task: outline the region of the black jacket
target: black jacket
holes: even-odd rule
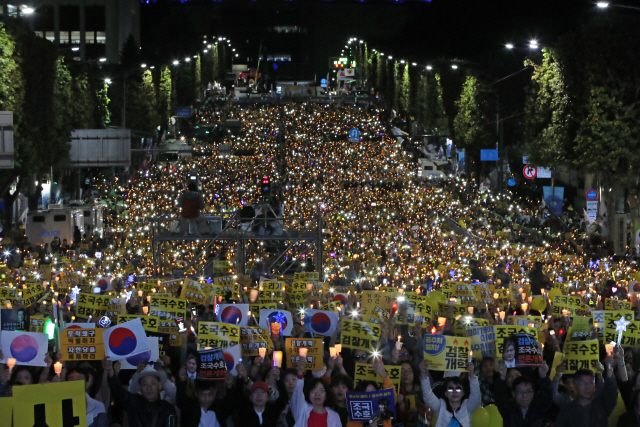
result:
[[[577,399],[570,402],[563,406],[556,420],[555,427],[607,427],[608,423],[608,418],[616,406],[618,393],[616,381],[614,376],[605,379],[603,391],[593,399],[589,405],[585,406],[581,405]]]
[[[177,419],[175,407],[167,401],[161,400],[150,402],[144,399],[141,395],[128,392],[124,387],[120,385],[117,376],[114,375],[108,379],[108,383],[114,398],[125,409],[129,427],[170,427],[170,417],[175,418],[175,425],[177,425]]]
[[[502,415],[504,427],[543,427],[544,417],[546,412],[552,404],[552,386],[550,378],[546,376],[538,380],[539,390],[534,397],[524,417],[520,408],[508,395],[508,387],[506,381],[499,379],[494,380],[494,399],[501,415]]]
[[[286,405],[286,400],[279,400],[278,404],[268,402],[262,415],[263,422],[260,425],[260,419],[255,411],[251,402],[244,392],[244,388],[239,380],[233,389],[229,391],[228,398],[233,404],[234,413],[233,414],[234,425],[238,427],[276,427],[277,422],[281,413]]]
[[[181,412],[181,427],[198,427],[200,422],[201,414],[201,410],[198,400],[187,396],[187,381],[183,381],[177,380],[176,385],[177,390],[176,397],[176,404]],[[221,427],[225,427],[227,418],[233,414],[233,402],[227,398],[220,400],[215,400],[208,409],[214,411],[217,419]]]
[[[640,418],[637,414],[635,408],[629,411],[628,411],[621,416],[620,417],[617,424],[617,427],[635,427],[640,426]]]

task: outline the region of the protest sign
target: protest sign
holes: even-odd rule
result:
[[[569,342],[565,342],[564,347],[564,357],[566,364],[566,374],[571,374],[580,369],[589,369],[596,373],[596,368],[599,362],[599,340],[587,340],[589,341]]]
[[[508,325],[525,326],[533,327],[538,329],[542,323],[542,316],[532,316],[512,315],[506,319]]]
[[[247,326],[250,316],[249,304],[219,304],[217,307],[218,312],[218,316],[217,318],[219,322],[232,324],[233,325],[243,326]]]
[[[604,306],[605,310],[632,310],[633,305],[631,301],[621,300],[609,298],[605,298],[605,304]]]
[[[453,287],[452,294],[459,304],[465,306],[475,306],[477,302],[476,295],[476,290],[475,285],[471,284],[461,283],[456,283]]]
[[[606,321],[610,319],[617,320],[623,317],[628,321],[633,321],[635,317],[633,311],[621,310],[594,310],[592,314],[593,320],[593,324],[597,331],[599,339],[605,343],[609,343],[611,341],[617,341],[617,333],[615,338],[613,338],[608,341],[604,341],[605,325]]]
[[[470,340],[470,348],[473,353],[473,358],[481,360],[484,357],[490,357],[494,355],[496,337],[495,332],[492,326],[482,326],[478,327],[472,327],[468,328]]]
[[[299,352],[299,348],[307,348],[306,364],[305,369],[310,370],[319,371],[323,369],[323,339],[308,339],[287,338],[286,343],[287,367],[291,368],[295,368],[296,364],[300,357]]]
[[[185,299],[196,304],[204,304],[208,302],[209,296],[209,292],[210,284],[204,283],[189,279],[185,279],[182,288],[180,295],[180,298]]]
[[[13,409],[13,397],[2,397],[0,400],[0,414],[3,414],[0,417],[0,427],[13,427],[12,423],[13,423],[12,413]]]
[[[240,285],[233,276],[228,276],[226,277],[218,277],[214,278],[214,283],[211,288],[210,295],[214,297],[226,298],[230,292],[229,300],[237,300],[238,295],[240,292]]]
[[[103,359],[105,355],[102,330],[93,328],[91,329],[77,329],[67,329],[60,335],[60,350],[63,360],[72,361],[86,360],[89,361],[99,361]]]
[[[117,323],[120,324],[138,318],[141,322],[143,327],[146,332],[158,332],[158,328],[160,321],[159,316],[145,315],[134,315],[120,314],[117,319]]]
[[[227,370],[237,377],[236,365],[242,361],[242,355],[240,345],[234,345],[229,347],[222,349],[223,353],[227,366]]]
[[[145,352],[150,350],[147,338],[140,318],[136,318],[127,322],[102,330],[105,354],[113,360],[119,360]]]
[[[533,336],[535,340],[538,340],[538,332],[536,328],[521,326],[514,325],[514,326],[497,325],[493,327],[496,335],[496,356],[499,360],[503,358],[504,345],[506,340],[513,335],[518,334],[528,334]]]
[[[455,333],[459,336],[465,336],[465,331],[472,327],[485,327],[490,325],[489,319],[480,318],[476,318],[469,315],[463,316],[457,316],[454,318],[452,322]]]
[[[29,329],[29,319],[28,312],[25,308],[18,309],[0,309],[0,329],[3,331],[24,331]]]
[[[77,303],[76,316],[86,318],[92,317],[97,319],[105,315],[109,307],[111,297],[106,295],[99,295],[80,292],[77,297]]]
[[[284,281],[267,280],[260,283],[260,290],[258,298],[261,302],[275,302],[282,301],[284,297],[283,293]]]
[[[168,294],[172,294],[178,291],[180,288],[182,284],[182,280],[180,279],[173,279],[175,280],[163,281],[159,281],[158,285],[163,292]]]
[[[254,304],[249,304],[249,311],[251,311],[251,316],[255,318],[256,323],[258,323],[260,319],[260,314],[261,310],[277,310],[277,303],[256,303]]]
[[[240,344],[240,326],[232,325],[226,323],[216,322],[198,322],[198,334],[200,341],[197,348],[201,349],[206,347],[217,348],[225,348]]]
[[[626,326],[626,330],[622,331],[622,336],[621,347],[631,347],[636,348],[640,347],[640,321],[633,320]],[[615,323],[619,318],[608,317],[605,319],[603,343],[617,342],[619,332],[617,332]]]
[[[427,335],[424,336],[424,359],[429,362],[429,369],[440,371],[456,371],[461,372],[466,371],[469,360],[470,342],[469,338],[463,337],[439,335]]]
[[[149,351],[142,352],[137,354],[120,360],[121,365],[121,369],[137,369],[140,362],[154,362],[158,360],[160,355],[159,344],[159,337],[151,337],[147,336],[147,342],[150,348]]]
[[[266,348],[269,352],[273,347],[272,341],[270,337],[269,332],[266,328],[261,328],[256,326],[254,327],[240,327],[240,339],[241,351],[243,356],[259,356],[259,348]]]
[[[4,358],[0,362],[6,364],[8,358],[16,358],[16,365],[39,366],[46,366],[45,359],[48,349],[48,336],[44,333],[37,333],[13,331],[3,331],[0,340],[2,350]]]
[[[337,312],[322,311],[318,310],[306,309],[303,321],[304,325],[310,333],[326,336],[332,336],[336,330],[339,320],[339,316]]]
[[[43,426],[54,427],[77,426],[86,426],[86,403],[84,381],[70,381],[68,382],[58,382],[42,384],[26,385],[13,388],[13,422],[15,426]]]
[[[207,350],[199,350],[197,356],[197,379],[204,380],[218,380],[226,378],[227,368],[223,352],[219,347]]]
[[[525,334],[517,334],[514,336],[515,348],[515,359],[516,367],[532,366],[537,367],[541,365],[543,360],[539,350],[537,341],[531,335]]]
[[[321,310],[326,311],[337,311],[335,312],[341,311],[342,307],[342,303],[339,301],[333,301],[328,303],[321,306]]]
[[[319,281],[319,272],[303,272],[299,273],[294,273],[294,280],[311,281]]]
[[[356,321],[344,318],[341,333],[341,343],[344,348],[360,349],[369,351],[375,347],[381,336],[381,328],[377,325],[364,322]]]
[[[374,371],[371,363],[356,363],[355,366],[354,383],[357,383],[361,381],[374,381],[379,389],[383,387],[383,379]],[[389,379],[398,393],[400,389],[401,375],[401,367],[397,365],[386,365],[385,368]]]
[[[406,306],[407,308],[407,324],[413,325],[417,322],[428,323],[433,321],[434,315],[432,306],[425,297],[417,295],[405,295]]]
[[[568,338],[569,341],[582,341],[591,339],[591,325],[593,322],[592,318],[579,316],[573,316],[572,324],[569,329],[570,332]]]
[[[397,418],[395,414],[395,405],[393,389],[385,389],[368,392],[364,391],[362,392],[346,392],[347,406],[350,421],[363,423],[363,424],[376,426],[383,425],[383,421],[391,422]]]
[[[178,334],[178,329],[174,321],[175,317],[185,317],[187,306],[187,300],[183,299],[159,296],[151,296],[150,300],[149,313],[151,315],[156,316],[160,319],[157,332],[161,333]]]
[[[259,326],[270,330],[271,334],[276,335],[291,336],[291,332],[293,327],[293,322],[290,311],[274,309],[275,310],[261,310],[260,315]]]
[[[45,326],[46,320],[44,316],[40,315],[34,315],[29,318],[29,332],[44,333],[45,331]]]

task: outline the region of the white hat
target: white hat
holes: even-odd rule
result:
[[[156,376],[162,386],[167,380],[167,373],[163,370],[155,370],[151,365],[147,365],[141,372],[134,374],[131,380],[129,391],[133,393],[137,393],[140,391],[139,386],[139,382],[143,377],[152,376]]]

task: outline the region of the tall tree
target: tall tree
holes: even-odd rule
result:
[[[376,54],[376,89],[380,95],[383,95],[385,90],[384,84],[386,80],[386,72],[385,74],[386,66],[386,59],[380,55],[380,52],[376,51],[375,56]]]
[[[407,113],[409,113],[411,109],[411,85],[409,71],[409,64],[405,62],[404,70],[402,76],[400,91],[400,105],[402,109]]]
[[[393,70],[390,76],[390,86],[388,90],[391,101],[392,108],[397,111],[399,110],[399,104],[401,85],[401,77],[399,69],[399,61],[393,61]]]
[[[200,99],[202,95],[203,91],[202,80],[202,72],[201,68],[202,66],[201,57],[198,53],[194,67],[194,81],[195,91],[194,95],[196,100]]]
[[[161,70],[157,93],[157,107],[160,125],[163,129],[167,126],[170,118],[172,109],[171,102],[172,87],[171,74],[171,70],[165,65]]]

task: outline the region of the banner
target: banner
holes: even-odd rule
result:
[[[324,311],[318,310],[306,309],[303,323],[310,333],[332,337],[337,327],[339,320],[339,316],[337,312]]]
[[[398,293],[384,292],[386,293],[379,293],[375,291],[366,290],[358,295],[361,305],[360,313],[363,319],[371,315],[378,316],[375,312],[377,308],[390,314],[393,303],[395,303],[397,299]]]
[[[609,343],[611,340],[616,341],[617,337],[608,341],[603,341],[604,335],[605,324],[608,319],[618,320],[620,317],[624,317],[628,321],[633,321],[635,317],[633,311],[619,310],[616,311],[612,310],[594,310],[592,313],[594,327],[597,329],[599,339],[605,343]]]
[[[539,329],[542,322],[542,316],[532,316],[512,315],[506,319],[508,325],[524,326],[533,327]]]
[[[178,328],[173,320],[177,317],[185,317],[187,306],[187,302],[185,299],[157,296],[151,296],[150,300],[149,315],[158,316],[160,320],[157,331],[161,333],[178,334]]]
[[[590,340],[592,335],[591,330],[591,326],[593,319],[589,317],[574,316],[572,324],[569,328],[570,332],[568,338],[569,341],[581,341]]]
[[[596,367],[599,362],[599,340],[588,340],[590,341],[570,342],[565,342],[564,347],[564,353],[566,365],[566,374],[571,374],[580,369],[589,369],[596,373]]]
[[[495,332],[496,338],[496,356],[499,360],[503,358],[504,345],[506,340],[513,335],[518,334],[528,334],[533,336],[535,340],[538,340],[538,332],[536,328],[534,328],[523,326],[510,326],[498,325],[493,327]],[[514,356],[515,359],[515,353]]]
[[[299,352],[299,348],[306,348],[307,350],[306,364],[305,369],[307,370],[320,371],[323,369],[323,339],[300,339],[286,338],[287,368],[295,368],[300,357]]]
[[[182,279],[173,279],[175,280],[163,281],[158,283],[159,287],[161,288],[164,293],[170,294],[178,291],[179,290],[182,283]]]
[[[24,307],[19,309],[0,309],[0,329],[3,331],[24,331],[29,329],[29,325],[28,312]]]
[[[605,304],[604,306],[605,310],[632,310],[633,305],[631,301],[613,299],[611,298],[605,298]]]
[[[211,288],[209,294],[212,296],[224,298],[226,297],[228,293],[232,293],[229,298],[231,300],[237,300],[238,295],[240,292],[240,284],[236,282],[233,276],[228,276],[226,277],[218,277],[214,278],[214,283]]]
[[[364,424],[373,426],[384,425],[382,421],[392,422],[389,420],[396,420],[395,409],[394,389],[384,389],[370,392],[365,391],[361,392],[346,392],[347,406],[350,421],[355,422],[360,422]]]
[[[437,335],[424,335],[424,359],[429,362],[429,370],[463,372],[467,370],[467,365],[469,361],[470,342],[468,338],[464,337]]]
[[[530,367],[528,366],[538,367],[542,364],[543,360],[537,341],[531,335],[525,334],[516,334],[514,340],[516,345],[515,350],[515,361],[516,367]]]
[[[426,323],[432,322],[434,318],[433,308],[426,297],[418,295],[405,295],[405,302],[407,309],[407,324],[413,325],[417,322]]]
[[[291,336],[291,332],[293,327],[293,320],[289,311],[274,309],[276,310],[260,310],[260,315],[259,326],[267,329],[271,331],[271,334],[276,335]]]
[[[227,371],[227,367],[224,355],[220,347],[208,350],[199,350],[197,357],[197,379],[204,380],[219,380],[225,378]]]
[[[106,355],[110,357],[112,361],[123,359],[127,357],[133,356],[150,350],[145,332],[140,319],[136,318],[127,322],[103,330],[103,340],[105,344],[104,348]]]
[[[303,272],[299,273],[294,273],[294,280],[309,281],[319,281],[319,272]]]
[[[180,298],[185,299],[196,304],[204,304],[208,302],[209,298],[210,285],[206,283],[201,283],[197,281],[189,279],[185,279],[181,291]]]
[[[198,334],[200,341],[198,345],[198,349],[202,349],[207,347],[224,349],[236,345],[240,344],[240,326],[232,325],[226,323],[214,322],[198,322]]]
[[[381,335],[381,328],[377,325],[348,319],[344,318],[341,333],[341,344],[346,348],[366,350],[369,351],[376,347],[377,343],[380,339]]]
[[[249,309],[251,312],[251,316],[255,318],[256,323],[257,325],[260,319],[260,314],[261,310],[277,310],[277,303],[257,303],[253,304],[249,304]]]
[[[14,426],[43,426],[54,427],[77,426],[86,426],[86,403],[84,381],[70,381],[42,384],[26,385],[13,388],[13,399],[14,417],[13,422]]]
[[[383,387],[383,379],[374,371],[371,363],[356,363],[355,366],[354,385],[361,381],[374,381],[379,389]],[[389,365],[384,367],[390,380],[394,385],[396,392],[399,392],[401,379],[401,367],[398,365]]]
[[[29,332],[44,333],[45,331],[45,326],[46,320],[44,316],[40,315],[34,315],[29,318]]]
[[[120,360],[121,365],[121,369],[137,369],[139,363],[144,361],[145,362],[154,362],[158,360],[160,356],[159,345],[159,337],[147,337],[147,342],[150,348],[150,350],[125,358]]]
[[[62,359],[66,361],[79,361],[83,360],[90,361],[101,361],[105,356],[102,330],[93,328],[91,329],[67,329],[60,335],[60,351],[62,355]]]
[[[240,327],[240,337],[241,351],[243,356],[259,356],[259,348],[266,348],[269,353],[273,348],[272,341],[268,329],[257,327]]]
[[[623,331],[622,336],[621,346],[626,348],[627,347],[640,348],[640,321],[632,320],[627,326],[625,331]],[[610,317],[605,320],[603,343],[617,342],[618,336],[618,332],[616,332],[616,328],[615,321],[620,320]]]
[[[48,349],[48,335],[44,333],[36,333],[12,331],[3,331],[0,342],[4,358],[0,362],[6,364],[8,358],[16,358],[16,365],[39,366],[46,366],[45,359]]]
[[[97,319],[105,315],[109,307],[111,297],[106,295],[99,295],[80,292],[77,297],[77,303],[76,316],[85,318],[89,318],[91,316]]]
[[[244,326],[248,325],[249,318],[251,317],[250,313],[249,304],[218,304],[218,314],[217,318],[219,322],[232,324],[233,325]]]
[[[4,414],[0,418],[0,427],[13,427],[12,425],[13,397],[2,397],[0,400],[0,414]]]
[[[544,201],[546,205],[554,214],[558,216],[562,216],[563,203],[564,193],[564,187],[559,187],[543,186],[543,191]],[[540,171],[541,167],[537,169]]]
[[[476,290],[475,285],[471,284],[461,283],[456,283],[453,287],[452,293],[454,298],[456,298],[456,302],[466,307],[473,306],[477,304],[476,294]]]
[[[124,315],[120,314],[117,319],[117,324],[121,324],[135,319],[140,319],[144,330],[147,332],[152,332],[157,333],[160,320],[158,316],[146,315]]]
[[[260,283],[260,291],[258,299],[265,302],[274,302],[283,301],[284,297],[283,293],[284,283],[283,281],[267,280]]]
[[[483,326],[479,327],[472,327],[468,328],[470,340],[470,350],[473,351],[473,359],[477,359],[480,360],[485,357],[489,357],[493,356],[495,347],[496,337],[495,332],[492,326]]]

